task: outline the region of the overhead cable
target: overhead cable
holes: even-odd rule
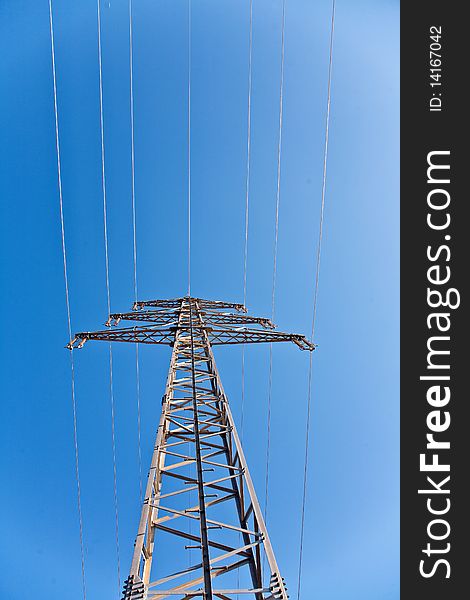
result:
[[[249,49],[248,72],[248,96],[247,119],[247,152],[245,202],[245,229],[244,252],[243,285],[243,304],[246,308],[247,296],[247,271],[248,249],[249,215],[250,168],[251,164],[251,107],[252,85],[252,42],[253,20],[252,0],[250,0],[249,7]],[[240,431],[241,439],[243,442],[244,416],[245,392],[245,345],[243,344],[241,349],[242,369],[241,400],[241,423]]]
[[[72,337],[71,314],[70,303],[65,234],[63,202],[60,145],[59,138],[59,128],[55,52],[55,45],[52,0],[49,0],[49,13],[53,82],[56,151],[57,161],[59,201],[63,266],[68,334],[71,341]],[[77,414],[75,388],[75,373],[73,353],[73,347],[70,351],[71,377],[71,390],[75,460],[75,473],[77,493],[77,507],[79,523],[79,531],[81,562],[82,592],[84,600],[86,600],[86,584],[84,548],[83,523],[81,501],[81,485],[80,480],[79,455],[77,425]]]
[[[138,300],[137,269],[136,213],[135,188],[135,150],[134,127],[134,93],[133,70],[133,21],[132,0],[129,0],[129,55],[130,75],[129,79],[130,83],[130,115],[131,137],[131,181],[132,215],[133,247],[133,268],[134,300],[136,304]],[[139,472],[139,501],[143,500],[142,493],[143,489],[142,478],[141,426],[140,393],[140,376],[139,353],[138,345],[136,342],[135,346],[136,368],[136,393],[137,415],[138,458]]]
[[[273,264],[271,315],[271,321],[275,322],[275,303],[277,268],[278,238],[279,224],[280,189],[281,181],[281,161],[282,139],[283,107],[284,73],[285,33],[285,9],[286,1],[282,0],[281,48],[280,80],[279,103],[279,119],[278,142],[277,165],[276,203],[275,208],[275,232],[274,241]],[[267,421],[267,438],[266,459],[265,482],[265,501],[264,518],[267,523],[269,496],[269,477],[270,455],[271,419],[272,384],[273,366],[273,351],[271,342],[269,354],[269,371],[268,394]]]
[[[103,86],[102,63],[101,24],[101,5],[100,0],[97,1],[98,54],[99,68],[99,97],[100,119],[101,147],[101,164],[103,207],[104,237],[105,255],[105,269],[107,301],[108,315],[112,314],[111,313],[110,284],[109,279],[109,256],[106,185],[105,162],[104,126],[103,111]],[[119,536],[119,524],[118,503],[117,480],[116,453],[115,430],[115,408],[113,382],[113,356],[111,343],[109,343],[109,371],[111,414],[112,449],[113,467],[113,485],[115,517],[115,533],[117,564],[118,594],[121,590],[120,563]]]
[[[330,114],[331,98],[331,88],[333,57],[334,26],[335,22],[335,0],[333,0],[332,5],[330,35],[328,72],[327,101],[325,124],[325,133],[321,198],[320,219],[316,258],[316,266],[312,317],[311,340],[313,343],[317,311],[317,305],[321,256],[325,203],[326,188]],[[305,443],[305,451],[301,519],[300,545],[299,554],[298,581],[298,589],[297,598],[300,600],[301,593],[302,566],[305,522],[305,513],[307,490],[308,466],[310,431],[312,390],[312,370],[313,366],[312,353],[310,353],[309,362],[307,412]]]
[[[187,132],[187,152],[188,174],[188,245],[188,296],[191,296],[191,33],[191,0],[188,0],[188,91],[187,89],[188,97]]]

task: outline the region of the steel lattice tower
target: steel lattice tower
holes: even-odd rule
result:
[[[157,433],[129,575],[124,584],[123,600],[190,599],[200,597],[205,600],[243,598],[288,600],[287,591],[279,570],[227,398],[222,385],[212,350],[212,345],[292,341],[302,349],[313,350],[315,346],[303,336],[274,331],[274,325],[267,319],[248,316],[243,305],[188,297],[178,299],[137,302],[132,313],[111,314],[106,326],[117,325],[122,319],[145,324],[126,328],[111,327],[102,331],[78,333],[68,347],[82,347],[87,340],[171,345],[173,349]],[[188,565],[188,551],[190,561],[197,549],[197,559]]]

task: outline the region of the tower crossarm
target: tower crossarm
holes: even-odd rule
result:
[[[164,310],[157,310],[135,311],[123,313],[111,313],[107,322],[106,321],[106,326],[116,326],[121,321],[129,321],[149,323],[160,326],[175,326],[178,322],[178,311],[174,309],[168,309]]]
[[[173,346],[177,332],[184,337],[190,335],[189,326],[184,324],[180,325],[175,321],[173,326],[168,327],[148,326],[144,327],[139,326],[124,328],[111,328],[104,330],[92,332],[80,332],[75,334],[75,338],[68,344],[68,348],[81,348],[87,340],[93,340],[115,342],[126,342],[148,344],[160,344]],[[304,336],[299,334],[293,334],[275,331],[258,329],[252,329],[241,327],[226,328],[208,326],[204,325],[201,329],[206,331],[210,341],[214,345],[225,345],[259,343],[288,342],[294,342],[301,350],[315,350],[315,345]]]
[[[274,329],[275,326],[270,319],[261,317],[254,317],[246,314],[230,313],[223,312],[223,313],[211,310],[205,310],[200,313],[206,324],[221,325],[245,325],[254,324],[259,325],[267,329]]]
[[[275,331],[266,331],[254,329],[242,328],[227,328],[205,327],[212,345],[233,344],[265,343],[282,342],[294,342],[300,349],[313,351],[316,346],[304,336],[299,334],[293,334]]]
[[[239,303],[231,303],[223,301],[206,300],[198,298],[191,298],[191,300],[199,302],[198,305],[201,310],[210,309],[232,309],[241,312],[246,312],[246,309],[244,305]],[[163,300],[138,301],[133,305],[134,310],[138,310],[147,307],[174,308],[180,308],[182,303],[186,298],[175,298],[177,299]]]
[[[167,325],[175,325],[178,321],[178,309],[162,309],[158,310],[143,310],[121,313],[112,313],[109,317],[106,326],[116,325],[122,320],[126,321],[145,322],[155,324],[162,326]],[[206,324],[211,324],[217,326],[244,325],[259,325],[267,329],[274,329],[274,325],[269,319],[261,317],[255,317],[245,314],[226,312],[221,312],[211,309],[200,311]]]
[[[91,340],[114,342],[125,342],[149,344],[160,344],[172,346],[174,343],[177,327],[160,328],[155,326],[149,327],[109,328],[105,330],[90,332],[82,332],[76,333],[74,339],[66,346],[70,349],[75,348],[82,348],[86,341]]]

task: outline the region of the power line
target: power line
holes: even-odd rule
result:
[[[320,218],[319,232],[317,248],[316,271],[313,304],[312,318],[311,339],[313,342],[317,310],[317,305],[321,256],[325,202],[328,151],[331,96],[331,87],[333,56],[334,27],[335,19],[335,0],[332,0],[332,7],[329,52],[327,101],[323,166]],[[308,469],[309,438],[311,414],[312,378],[312,353],[310,353],[309,362],[308,389],[305,452],[302,505],[301,516],[301,528],[299,558],[298,581],[298,593],[297,598],[300,600],[304,533]]]
[[[320,266],[324,216],[327,169],[330,112],[331,100],[331,83],[332,71],[333,49],[335,10],[335,0],[332,0],[332,11],[330,37],[329,64],[328,71],[327,106],[326,116],[324,153],[322,186],[319,236],[317,251],[317,259],[314,298],[311,336],[313,340],[316,317]]]
[[[248,95],[247,118],[247,153],[246,176],[245,213],[245,230],[244,253],[243,292],[243,304],[246,308],[247,296],[247,265],[248,253],[249,209],[250,174],[251,156],[251,106],[252,84],[252,43],[253,21],[253,9],[252,0],[249,1],[249,50],[248,73]],[[240,436],[241,442],[243,442],[244,424],[245,388],[245,344],[242,344],[241,353],[241,397],[240,420]],[[240,574],[237,569],[237,586],[239,586],[239,580]],[[239,541],[242,535],[239,532]]]
[[[133,238],[133,262],[134,269],[133,273],[134,277],[134,298],[137,303],[138,299],[137,280],[137,255],[136,232],[136,214],[135,191],[135,154],[134,131],[134,96],[133,73],[133,27],[132,4],[132,0],[129,0],[129,53],[130,75],[130,114],[131,136],[131,175],[132,197],[132,216]]]
[[[272,291],[271,319],[274,323],[275,317],[275,297],[276,287],[277,265],[278,238],[279,222],[280,189],[281,171],[282,128],[283,114],[284,63],[285,37],[285,0],[283,0],[282,5],[281,49],[281,64],[280,81],[279,104],[279,127],[278,144],[277,167],[276,205],[275,216],[275,230],[274,249],[273,268]],[[267,521],[269,494],[269,479],[270,445],[271,413],[273,357],[272,346],[270,343],[269,362],[268,405],[267,424],[266,474],[265,475],[265,521]]]
[[[102,59],[101,36],[101,19],[100,0],[97,0],[98,39],[99,78],[99,96],[100,118],[101,148],[101,173],[102,183],[103,205],[104,238],[105,244],[105,264],[106,280],[107,302],[108,313],[111,313],[109,275],[108,231],[107,224],[107,207],[106,186],[105,163],[104,129],[103,108],[103,96],[102,73]]]
[[[249,57],[248,80],[248,97],[247,120],[247,155],[246,178],[245,211],[245,233],[244,256],[244,268],[243,291],[243,302],[246,307],[247,285],[247,269],[248,247],[249,204],[250,172],[251,158],[250,160],[251,150],[251,107],[252,85],[252,39],[253,19],[252,0],[250,0],[249,35]]]
[[[252,0],[250,0],[249,7],[249,57],[248,80],[248,96],[247,119],[247,155],[246,178],[245,211],[245,231],[244,254],[243,296],[243,303],[246,308],[247,292],[247,265],[248,253],[249,209],[250,170],[251,160],[251,106],[252,84],[252,41],[253,19]],[[240,432],[241,438],[243,441],[244,414],[245,394],[245,346],[243,343],[242,348],[242,375],[241,398],[241,423]]]
[[[109,278],[109,262],[108,239],[106,186],[105,169],[104,123],[103,114],[103,88],[102,65],[101,24],[101,15],[100,0],[97,0],[98,49],[99,69],[99,94],[100,116],[101,150],[101,161],[103,204],[104,237],[105,249],[105,260],[106,282],[108,316],[111,314],[110,289]],[[109,345],[109,372],[111,411],[112,452],[113,458],[113,484],[115,516],[115,531],[117,563],[118,592],[119,594],[121,589],[120,566],[119,537],[119,523],[118,506],[117,483],[116,453],[115,436],[115,409],[113,385],[113,359],[111,342]]]
[[[136,213],[135,190],[135,152],[134,129],[134,95],[133,72],[133,27],[132,0],[129,0],[129,53],[130,75],[130,114],[131,136],[131,182],[132,204],[133,253],[134,298],[136,304],[138,300],[137,272],[137,254],[136,231]],[[140,400],[140,379],[139,356],[138,344],[136,342],[135,346],[136,368],[136,392],[137,414],[138,452],[139,476],[139,500],[142,501],[142,463],[141,440],[141,423]]]
[[[62,184],[58,113],[56,73],[54,33],[52,0],[49,0],[49,14],[52,64],[55,130],[58,182],[62,248],[66,306],[68,334],[70,341],[72,338],[71,313],[70,305],[65,237]],[[81,486],[80,481],[79,458],[77,427],[77,417],[75,387],[75,374],[73,354],[73,348],[70,351],[71,375],[71,391],[73,422],[74,450],[75,450],[75,472],[77,491],[77,506],[79,522],[79,530],[81,561],[82,589],[84,600],[86,600],[86,584],[84,550],[83,531],[83,524],[81,502]]]
[[[188,296],[191,296],[191,0],[188,0],[188,116],[187,149],[188,157],[187,155],[188,163]]]
[[[117,564],[118,590],[120,591],[121,587],[120,568],[119,536],[119,524],[118,505],[117,482],[116,452],[115,431],[115,407],[113,385],[113,357],[111,343],[109,345],[109,360],[110,382],[111,415],[112,450],[113,458],[113,486],[115,510],[115,534],[116,542]]]

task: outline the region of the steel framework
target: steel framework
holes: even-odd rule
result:
[[[270,320],[248,316],[243,305],[185,297],[172,300],[159,300],[135,303],[133,313],[110,314],[107,330],[77,333],[67,347],[82,347],[87,340],[100,340],[171,345],[173,349],[162,407],[129,575],[124,584],[123,600],[190,599],[200,597],[205,600],[250,597],[260,600],[288,598],[285,584],[279,570],[230,408],[215,362],[211,345],[291,341],[303,349],[313,350],[315,346],[301,335],[276,332]],[[150,323],[149,325],[115,329],[110,326],[122,320]],[[186,567],[182,556],[184,543],[188,556]]]

